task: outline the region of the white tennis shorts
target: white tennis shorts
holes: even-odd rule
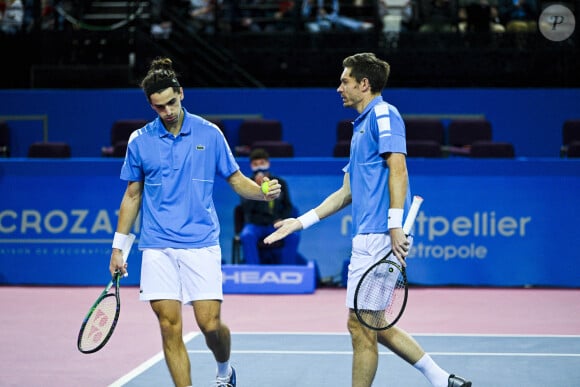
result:
[[[159,249],[143,249],[140,288],[140,300],[145,301],[167,299],[178,300],[185,304],[189,304],[193,301],[202,300],[223,300],[221,260],[221,250],[220,245],[193,249],[175,249],[171,248]]]
[[[384,257],[391,249],[391,241],[389,233],[382,233],[378,234],[360,234],[355,236],[352,241],[352,251],[350,261],[348,268],[346,306],[352,309],[354,308],[354,299],[355,291],[361,277],[370,266]],[[398,262],[397,257],[392,256],[393,262]],[[413,239],[410,235],[409,240],[412,246]]]

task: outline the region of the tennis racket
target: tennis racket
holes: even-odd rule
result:
[[[360,279],[355,291],[354,302],[354,311],[359,321],[365,326],[374,330],[385,330],[395,325],[402,315],[406,306],[408,294],[408,285],[405,267],[401,266],[396,259],[391,260],[392,250],[390,250],[387,255],[367,269]],[[421,196],[414,196],[409,212],[402,227],[407,237],[409,235],[423,200]]]
[[[120,286],[121,274],[118,270],[114,275],[112,279],[98,297],[89,310],[83,321],[78,335],[77,346],[80,352],[87,354],[93,353],[104,347],[112,335],[116,326],[120,313]],[[135,234],[129,234],[123,250],[123,258],[126,262],[135,238]]]

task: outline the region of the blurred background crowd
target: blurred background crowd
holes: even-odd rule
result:
[[[56,0],[0,0],[0,38],[4,52],[13,49],[26,52],[6,64],[13,74],[0,82],[0,88],[66,87],[132,87],[145,70],[141,67],[156,55],[170,55],[185,73],[187,85],[205,87],[323,87],[336,85],[336,68],[328,68],[328,63],[337,64],[345,56],[357,51],[373,51],[389,60],[394,68],[390,86],[407,87],[487,87],[579,87],[580,81],[577,71],[580,66],[577,32],[561,42],[548,39],[539,32],[538,23],[542,10],[555,2],[541,0],[198,0],[104,1]],[[578,0],[559,2],[575,13],[578,8]]]

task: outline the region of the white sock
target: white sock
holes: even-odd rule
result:
[[[445,371],[438,366],[428,354],[425,354],[420,360],[413,365],[419,371],[428,379],[432,386],[437,387],[448,387],[448,379],[450,374]]]
[[[230,367],[230,363],[231,362],[228,361],[224,362],[218,362],[217,365],[217,376],[221,378],[225,378],[230,376],[231,372]]]

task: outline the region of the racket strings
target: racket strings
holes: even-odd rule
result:
[[[388,262],[377,264],[363,279],[359,286],[357,305],[358,313],[364,324],[372,328],[379,329],[384,329],[393,324],[400,315],[404,307],[406,290],[405,279],[400,270],[396,267]]]
[[[116,298],[113,294],[109,294],[102,299],[96,306],[88,318],[79,342],[79,348],[85,351],[90,351],[97,348],[107,339],[110,332],[114,325],[118,307]]]

